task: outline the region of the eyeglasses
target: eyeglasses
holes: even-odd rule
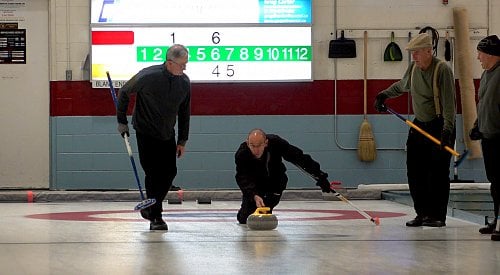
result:
[[[177,62],[173,61],[175,60],[170,59],[166,60],[169,61],[179,66],[180,68],[185,69],[186,69],[186,64],[181,64]]]
[[[247,143],[248,147],[253,148],[261,148],[266,146],[267,144],[267,140],[264,140],[264,141],[257,143],[251,143],[247,141]]]
[[[265,143],[261,143],[259,144],[249,144],[248,143],[249,147],[254,148],[258,148],[262,147],[266,145]]]

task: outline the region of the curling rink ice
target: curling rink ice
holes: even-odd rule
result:
[[[239,205],[239,201],[214,201],[210,204],[198,204],[194,201],[186,201],[177,205],[165,203],[163,216],[169,227],[167,232],[149,231],[149,222],[142,219],[133,209],[137,202],[0,203],[0,274],[248,274],[500,274],[500,242],[492,242],[489,235],[481,235],[477,232],[481,225],[449,217],[445,228],[420,227],[410,228],[405,226],[405,222],[415,216],[411,207],[394,202],[381,200],[352,200],[355,205],[380,219],[381,224],[377,226],[362,216],[348,204],[341,201],[282,201],[273,212],[279,219],[279,226],[273,231],[250,231],[247,226],[237,224],[235,217]]]

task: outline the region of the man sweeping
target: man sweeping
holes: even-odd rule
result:
[[[307,173],[313,176],[317,181],[316,185],[320,187],[323,192],[330,192],[330,184],[328,180],[328,174],[322,171],[319,164],[297,147],[289,143],[284,139],[277,135],[271,134],[267,134],[261,129],[252,129],[248,135],[247,140],[240,145],[235,155],[236,171],[236,180],[238,185],[242,192],[242,203],[237,215],[237,219],[240,224],[246,224],[248,216],[252,214],[258,207],[268,207],[272,210],[279,202],[283,192],[286,188],[288,180],[283,159],[294,164]]]
[[[412,98],[412,105],[415,117],[413,123],[434,137],[440,139],[441,147],[437,145],[413,128],[410,128],[407,141],[407,175],[410,192],[416,213],[416,217],[405,224],[410,227],[426,226],[435,227],[441,227],[445,225],[450,188],[449,170],[451,158],[451,154],[445,150],[445,146],[453,147],[455,140],[455,81],[451,68],[437,58],[433,56],[431,37],[426,33],[421,33],[410,41],[406,48],[411,54],[413,61],[408,67],[402,79],[396,82],[376,96],[375,109],[380,112],[386,112],[385,99],[401,96],[405,92],[409,91]]]
[[[168,226],[162,217],[162,203],[170,189],[177,174],[176,158],[183,157],[189,134],[191,91],[191,84],[188,76],[184,73],[189,55],[188,50],[184,45],[174,44],[167,49],[166,60],[163,64],[153,65],[142,70],[132,77],[119,91],[117,110],[118,130],[120,134],[129,136],[127,113],[131,95],[135,94],[136,98],[132,120],[136,135],[140,161],[142,167],[145,173],[145,184],[147,197],[156,199],[156,204],[141,210],[141,216],[150,221],[150,230],[168,230]],[[175,133],[175,128],[176,122],[178,130],[176,140]]]

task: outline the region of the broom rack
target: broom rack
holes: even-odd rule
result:
[[[341,31],[344,31],[344,34],[347,39],[363,39],[364,31],[368,31],[368,38],[385,38],[389,39],[391,36],[391,32],[394,32],[396,38],[408,38],[408,33],[411,32],[413,38],[420,32],[420,29],[366,29],[338,29],[336,38],[341,38]],[[479,28],[477,29],[470,29],[469,32],[470,38],[475,39],[482,39],[488,35],[488,29]],[[448,31],[449,37],[455,37],[455,33],[453,28],[447,28],[445,29],[435,29],[438,31],[440,38],[445,38]]]

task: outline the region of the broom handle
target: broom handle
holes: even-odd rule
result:
[[[395,115],[406,123],[406,124],[415,129],[423,135],[428,138],[435,143],[441,146],[441,142],[437,139],[416,125],[412,122],[408,120],[403,117],[398,113],[392,109],[386,106],[388,112],[389,112]],[[460,154],[453,149],[448,146],[443,147],[450,153],[455,156],[460,156]]]
[[[363,54],[364,60],[364,79],[363,83],[364,87],[363,96],[364,94],[364,117],[366,120],[367,116],[367,42],[368,38],[367,31],[364,31],[364,56]]]

